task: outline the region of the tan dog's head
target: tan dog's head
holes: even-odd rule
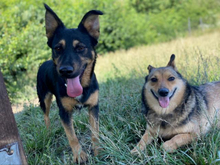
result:
[[[167,65],[168,66],[164,67],[155,68],[150,65],[148,66],[149,74],[146,78],[146,82],[144,88],[144,95],[147,102],[150,107],[151,108],[155,111],[160,114],[168,113],[176,108],[181,101],[184,93],[185,91],[185,87],[186,81],[182,78],[181,74],[177,71],[174,61],[175,59],[175,55],[171,55],[170,60]]]

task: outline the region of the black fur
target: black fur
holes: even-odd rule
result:
[[[58,58],[62,58],[60,66],[64,65],[65,66],[71,65],[74,62],[80,64],[82,63],[78,57],[77,58],[78,54],[73,50],[72,45],[73,39],[78,40],[86,46],[89,52],[85,55],[87,58],[91,58],[91,51],[95,51],[94,47],[97,43],[97,40],[89,35],[82,23],[86,18],[89,15],[93,14],[102,15],[102,12],[94,10],[90,11],[84,16],[77,29],[67,29],[62,22],[54,12],[45,4],[46,11],[52,13],[58,23],[58,26],[55,31],[53,37],[48,39],[48,44],[52,49],[52,56],[53,60]],[[60,99],[64,97],[68,97],[66,90],[66,78],[70,78],[75,76],[78,72],[74,73],[71,75],[63,76],[58,72],[57,65],[51,60],[50,60],[43,63],[40,67],[37,76],[37,91],[40,103],[41,108],[45,113],[45,107],[44,100],[47,93],[49,92],[55,95],[56,99],[60,112],[60,117],[64,122],[69,123],[69,116],[65,110],[60,100]],[[89,86],[83,87],[83,91],[82,98],[78,101],[82,104],[86,102],[90,96],[90,94],[99,89],[95,74],[94,73],[94,68],[96,60],[95,58],[94,61],[90,77],[90,81]],[[68,43],[67,47],[63,54],[60,55],[55,53],[54,48],[61,39],[65,39],[66,43]],[[98,110],[98,106],[96,106],[97,112]]]
[[[76,29],[67,29],[64,25],[60,19],[50,7],[45,4],[46,13],[45,17],[46,23],[46,33],[48,40],[47,44],[51,48],[52,52],[52,60],[47,61],[42,64],[39,69],[37,76],[37,92],[39,99],[40,105],[47,118],[46,109],[47,104],[45,99],[49,93],[55,95],[60,117],[64,125],[67,130],[72,130],[69,134],[74,131],[71,126],[71,118],[73,109],[78,107],[79,105],[88,106],[91,116],[97,123],[98,126],[98,119],[99,107],[97,99],[99,87],[94,71],[97,55],[95,51],[95,47],[98,43],[99,31],[98,15],[104,14],[100,11],[92,10],[85,14],[83,18]],[[82,88],[82,94],[76,96],[69,96],[67,92],[67,79],[73,79],[77,77],[79,77],[80,84]],[[62,98],[69,99],[67,102],[69,106],[63,105]],[[94,93],[92,101],[88,101],[92,96]],[[74,155],[77,160],[77,155]],[[93,129],[97,129],[98,132],[98,127]],[[76,146],[70,146],[73,148]]]

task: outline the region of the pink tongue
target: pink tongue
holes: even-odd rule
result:
[[[71,79],[67,79],[67,92],[68,96],[72,97],[76,97],[82,94],[83,90],[83,89],[80,83],[79,76],[76,77]]]
[[[164,108],[168,107],[169,103],[169,97],[159,97],[159,103],[162,108]]]

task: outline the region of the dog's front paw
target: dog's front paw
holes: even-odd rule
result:
[[[93,149],[93,154],[94,156],[98,156],[100,152],[101,153],[103,150],[104,152],[104,149],[97,146]]]
[[[135,148],[134,148],[129,152],[133,155],[140,155],[140,152],[137,148],[136,146]]]
[[[135,148],[131,150],[131,154],[135,154],[138,155],[136,154],[140,155],[141,153],[142,150],[143,152],[146,146],[144,142],[143,144],[143,141],[140,141]]]
[[[75,154],[74,155],[74,162],[82,164],[80,163],[86,163],[88,159],[88,158],[87,154],[83,151],[79,152],[81,153]]]
[[[162,146],[168,153],[172,153],[177,149],[177,145],[170,140],[168,141],[166,141]]]

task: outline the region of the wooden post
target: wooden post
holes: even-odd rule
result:
[[[202,18],[200,16],[200,26],[202,29],[203,32],[204,30],[204,26]]]
[[[26,159],[21,141],[16,123],[9,99],[7,93],[2,74],[0,70],[0,160],[0,164],[27,164],[27,160]]]

